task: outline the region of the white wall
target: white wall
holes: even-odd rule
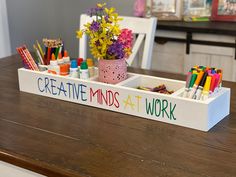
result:
[[[11,51],[9,35],[8,19],[7,17],[6,0],[0,0],[0,58],[2,58],[11,55]]]
[[[2,161],[0,161],[0,177],[45,177],[45,176],[38,174],[28,170],[26,170],[22,168],[20,168],[16,166],[6,163]]]

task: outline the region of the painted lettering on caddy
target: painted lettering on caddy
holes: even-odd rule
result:
[[[113,105],[117,108],[119,108],[120,104],[118,100],[119,93],[117,92],[115,92],[111,90],[107,90],[103,91],[102,89],[98,89],[94,91],[94,89],[92,88],[90,88],[90,102],[94,101],[92,100],[98,101],[96,102],[102,105],[104,104],[108,106],[113,106]]]
[[[173,105],[170,101],[170,103],[165,99],[162,100],[158,99],[154,99],[154,97],[150,103],[146,97],[145,101],[146,105],[146,113],[149,115],[156,115],[154,116],[159,117],[161,116],[163,118],[167,117],[168,118],[171,120],[176,120],[175,116],[174,115],[174,111],[176,107],[176,104]]]
[[[86,98],[87,92],[87,86],[82,84],[77,84],[68,82],[68,83],[61,82],[54,79],[49,79],[48,77],[40,78],[40,76],[37,80],[38,88],[39,91],[43,93],[48,93],[50,94],[59,96],[63,94],[63,96],[74,99],[85,101],[87,101],[87,96]]]
[[[127,99],[124,99],[123,101],[124,105],[124,109],[127,109],[127,107],[130,107],[133,111],[136,107],[136,109],[139,113],[140,109],[140,102],[142,98],[141,96],[134,96],[128,95]],[[134,101],[135,100],[137,101]]]

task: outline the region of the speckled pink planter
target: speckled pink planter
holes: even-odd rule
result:
[[[115,84],[120,82],[126,79],[127,77],[127,67],[125,59],[121,59],[111,60],[100,59],[98,63],[99,77],[99,81],[102,82],[111,84]]]

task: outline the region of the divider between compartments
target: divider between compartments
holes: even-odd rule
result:
[[[128,73],[128,78],[127,79],[116,84],[116,85],[121,86],[128,87],[124,84],[130,83],[128,82],[132,82],[140,77],[140,75],[132,73]]]

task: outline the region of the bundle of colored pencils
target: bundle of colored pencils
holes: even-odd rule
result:
[[[17,52],[18,52],[22,59],[23,64],[25,68],[37,71],[39,71],[39,69],[35,61],[34,60],[34,59],[27,48],[26,45],[23,45],[23,46],[16,48]]]
[[[43,50],[39,42],[37,41],[36,40],[36,44],[33,45],[35,52],[39,62],[39,64],[45,65],[49,65],[50,64],[50,60],[53,53],[55,56],[57,60],[60,53],[61,53],[63,57],[64,51],[63,43],[61,39],[49,39],[45,38],[44,40],[43,38],[44,49],[45,47],[45,53]]]

